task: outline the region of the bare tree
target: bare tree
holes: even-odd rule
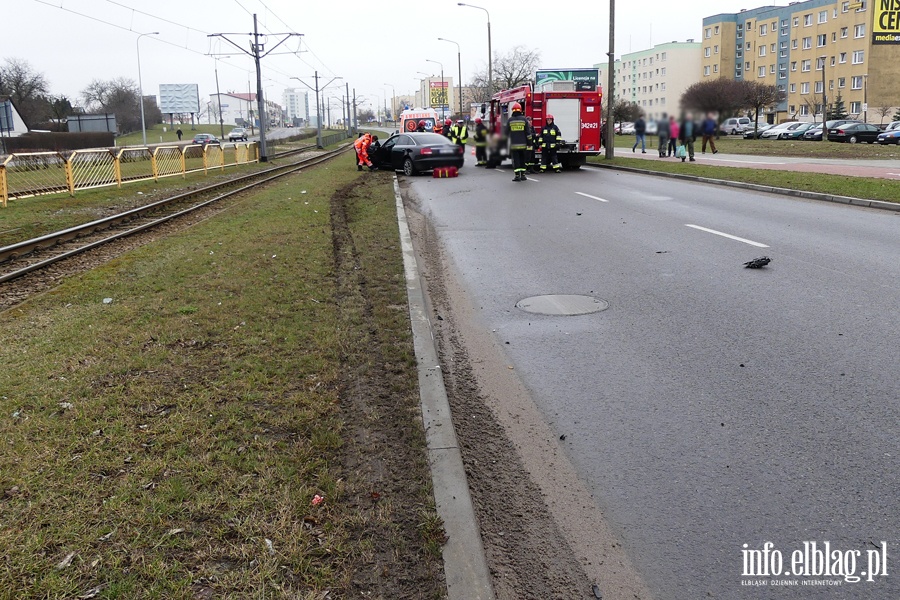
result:
[[[495,53],[492,61],[493,89],[489,84],[486,67],[482,70],[475,73],[469,85],[473,90],[474,97],[486,102],[495,93],[501,90],[517,87],[533,81],[536,69],[540,60],[540,51],[530,49],[521,45],[513,48],[505,54]]]
[[[49,107],[44,95],[48,93],[49,85],[44,75],[34,70],[27,61],[16,58],[7,58],[0,68],[0,95],[5,95],[11,98],[22,118],[29,127],[45,120],[49,117]]]
[[[118,127],[121,133],[125,133],[139,129],[141,125],[140,114],[139,94],[137,85],[133,80],[121,77],[110,80],[94,80],[81,92],[86,108],[115,114]],[[145,109],[149,106],[145,102]]]
[[[627,101],[621,98],[613,103],[613,120],[618,123],[636,121],[639,117],[643,116],[644,112],[636,103]]]
[[[742,81],[743,95],[743,104],[742,108],[754,109],[755,134],[758,134],[758,122],[760,111],[765,108],[775,105],[781,102],[786,98],[786,94],[774,85],[768,85],[761,82],[749,81]]]
[[[682,96],[681,102],[684,107],[702,112],[718,112],[721,118],[726,117],[745,107],[745,96],[742,82],[723,78],[710,80],[696,83],[688,87]]]
[[[873,110],[880,115],[881,119],[880,123],[883,124],[885,119],[892,111],[893,107],[887,106],[877,108]]]

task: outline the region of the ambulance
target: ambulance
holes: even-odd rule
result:
[[[422,108],[406,109],[400,113],[400,130],[403,132],[416,132],[419,121],[425,121],[425,127],[426,131],[430,132],[434,131],[435,125],[439,119],[438,112],[431,108],[424,109]]]

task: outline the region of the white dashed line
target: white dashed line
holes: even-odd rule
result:
[[[540,180],[532,178],[533,177],[527,177],[526,175],[526,179],[530,181],[536,182],[540,182]]]
[[[692,224],[686,224],[687,227],[693,228],[702,231],[721,236],[730,239],[742,242],[760,248],[768,248],[769,246],[764,244],[715,230]]]
[[[610,202],[609,201],[605,199],[595,196],[580,192],[575,192],[576,194],[595,200],[606,203]]]

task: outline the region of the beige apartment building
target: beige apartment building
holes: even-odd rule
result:
[[[643,109],[647,118],[653,120],[660,118],[663,113],[672,114],[679,114],[681,96],[688,87],[699,80],[701,49],[701,44],[688,40],[684,42],[672,42],[655,45],[649,49],[624,54],[614,63],[615,73],[615,100],[623,99],[636,104]],[[601,71],[599,79],[605,91],[608,74],[608,63],[598,63],[593,66]]]
[[[771,6],[704,17],[702,35],[701,80],[719,77],[762,82],[776,86],[786,93],[786,99],[766,112],[766,120],[773,123],[790,120],[821,121],[823,104],[829,107],[840,97],[850,117],[877,123],[890,120],[900,102],[900,31],[893,31],[900,26],[889,15],[891,2],[883,0],[810,0],[783,6]]]

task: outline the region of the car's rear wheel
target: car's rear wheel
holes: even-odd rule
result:
[[[858,143],[857,142],[858,140],[856,136],[852,136],[849,138],[849,142],[852,144]]]
[[[404,161],[403,166],[403,173],[407,176],[411,176],[416,175],[417,171],[411,158],[407,157]]]

